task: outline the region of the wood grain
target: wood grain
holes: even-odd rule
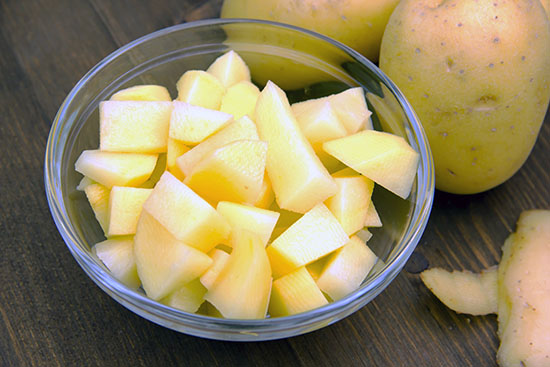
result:
[[[179,23],[218,16],[222,1],[164,0],[150,1],[128,0],[49,1],[43,0],[5,0],[0,3],[0,195],[0,347],[0,366],[164,366],[175,365],[226,366],[239,365],[296,366],[494,366],[498,345],[495,316],[472,317],[449,312],[421,283],[417,273],[427,266],[440,266],[450,269],[480,270],[499,262],[502,242],[513,229],[520,212],[525,209],[550,207],[550,119],[548,115],[532,154],[522,169],[504,185],[483,194],[464,197],[437,192],[431,218],[423,238],[406,268],[381,295],[355,314],[329,327],[300,337],[260,343],[233,343],[214,341],[179,334],[142,319],[118,304],[93,284],[70,255],[51,218],[44,193],[43,172],[44,149],[51,124],[60,104],[77,81],[94,65],[117,48],[150,32]]]

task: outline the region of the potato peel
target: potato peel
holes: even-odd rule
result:
[[[494,267],[478,274],[467,271],[457,271],[451,272],[438,268],[429,269],[421,273],[421,278],[425,285],[448,307],[457,312],[475,315],[482,315],[496,312],[498,316],[498,333],[501,343],[497,353],[497,361],[500,366],[535,367],[550,367],[550,210],[529,210],[522,213],[519,218],[516,232],[511,234],[504,243],[502,259],[496,272]]]
[[[550,210],[533,210],[522,213],[517,224],[517,231],[508,238],[503,247],[503,256],[499,267],[498,280],[499,287],[498,291],[499,303],[498,307],[499,335],[501,342],[497,355],[497,362],[503,366],[550,366]]]

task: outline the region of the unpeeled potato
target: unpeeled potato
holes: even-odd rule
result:
[[[276,21],[293,25],[312,30],[335,39],[363,54],[372,61],[376,62],[378,58],[381,39],[387,22],[392,12],[399,0],[307,0],[303,1],[287,0],[225,0],[221,12],[221,18],[249,18]]]
[[[533,146],[548,108],[550,97],[550,23],[539,1],[527,0],[402,0],[395,9],[386,28],[381,46],[380,67],[397,85],[414,108],[427,134],[434,157],[436,187],[441,190],[459,194],[477,193],[493,188],[508,179],[522,166]]]

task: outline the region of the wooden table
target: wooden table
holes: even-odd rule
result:
[[[99,366],[240,365],[321,366],[493,366],[498,345],[495,316],[477,317],[456,314],[446,308],[421,285],[417,272],[427,265],[478,271],[499,262],[502,242],[512,230],[521,210],[533,208],[550,208],[550,119],[548,115],[532,154],[522,169],[506,183],[486,193],[470,196],[455,196],[437,192],[431,218],[421,242],[405,269],[378,298],[348,318],[324,329],[294,338],[260,343],[234,343],[213,341],[180,334],[142,319],[118,304],[92,283],[69,253],[51,218],[44,192],[43,163],[45,144],[52,121],[63,99],[85,72],[115,49],[147,33],[182,22],[219,16],[221,1],[165,0],[148,1],[130,0],[55,0],[5,0],[0,2],[0,194],[0,366]]]

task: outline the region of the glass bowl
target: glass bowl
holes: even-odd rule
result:
[[[69,250],[82,268],[98,286],[122,305],[144,318],[179,332],[213,339],[250,341],[267,340],[299,335],[331,324],[358,310],[379,294],[400,272],[419,241],[427,222],[433,201],[434,189],[433,161],[426,136],[412,108],[398,89],[377,67],[355,51],[326,37],[295,27],[270,22],[239,19],[213,19],[182,24],[158,31],[130,43],[111,54],[89,71],[77,84],[62,104],[52,125],[45,154],[45,188],[52,216]],[[249,65],[253,80],[261,88],[268,78],[285,89],[291,102],[331,94],[352,86],[361,86],[365,91],[375,127],[403,136],[421,156],[412,192],[406,201],[377,186],[373,198],[384,226],[372,230],[373,236],[368,245],[380,259],[360,288],[342,299],[319,308],[293,316],[255,320],[223,319],[189,313],[163,305],[146,297],[142,290],[132,290],[117,280],[91,251],[90,247],[104,238],[83,193],[75,190],[82,176],[74,170],[75,161],[83,150],[98,148],[98,104],[119,89],[136,84],[158,84],[166,86],[175,97],[175,82],[186,70],[207,68],[213,60],[230,49],[237,51]]]

